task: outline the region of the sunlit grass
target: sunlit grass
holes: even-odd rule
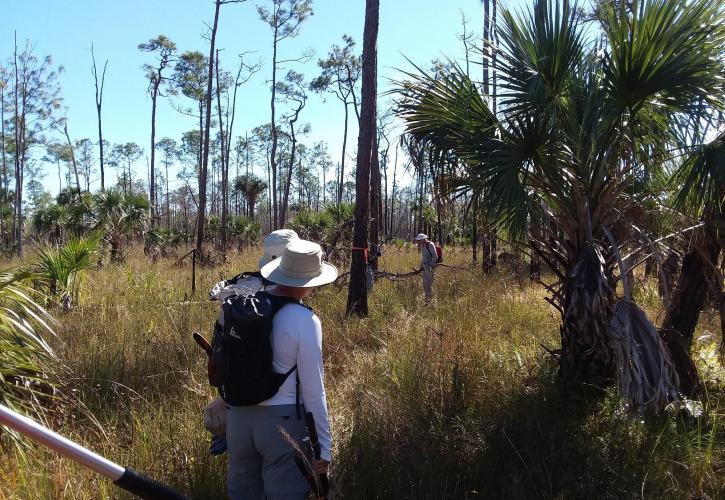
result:
[[[702,340],[695,348],[712,366],[700,363],[710,389],[709,418],[685,423],[662,417],[644,422],[625,413],[615,391],[608,392],[604,398],[575,393],[557,383],[555,362],[541,346],[557,347],[559,316],[544,300],[542,288],[512,279],[505,271],[486,277],[467,264],[467,251],[447,252],[446,263],[458,267],[438,269],[435,307],[424,306],[420,280],[380,281],[370,298],[370,318],[344,320],[347,290],[328,285],[309,301],[323,322],[326,381],[334,435],[333,475],[338,495],[347,498],[644,498],[686,498],[692,495],[725,496],[725,433],[722,423],[725,403],[719,363],[711,355],[713,338]],[[67,368],[66,391],[74,391],[100,422],[103,432],[80,412],[58,423],[57,430],[125,465],[131,465],[200,498],[224,498],[226,457],[210,457],[200,410],[213,395],[207,385],[204,354],[191,340],[192,330],[209,334],[218,307],[207,299],[207,291],[220,277],[255,268],[258,256],[254,248],[222,265],[197,268],[197,293],[191,296],[191,263],[175,268],[168,259],[151,264],[135,249],[126,264],[91,270],[81,288],[77,308],[69,313],[55,311],[61,323],[53,347]],[[117,498],[123,495],[99,477],[39,448],[23,458],[8,451],[0,461],[0,498]],[[381,268],[391,272],[406,272],[418,262],[414,251],[390,248],[381,259]],[[717,332],[715,315],[704,314],[698,333]],[[659,314],[657,299],[647,291],[646,310],[652,315]]]

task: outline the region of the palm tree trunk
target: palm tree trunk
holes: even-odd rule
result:
[[[706,228],[693,243],[693,248],[685,255],[677,284],[660,331],[672,357],[680,382],[680,391],[689,397],[693,397],[703,391],[703,386],[694,364],[690,356],[690,351],[696,326],[705,301],[713,271],[718,262],[721,249],[718,239],[717,231],[713,228]]]
[[[566,382],[582,383],[596,387],[605,387],[615,379],[615,364],[614,355],[609,343],[609,323],[615,296],[604,269],[604,261],[599,250],[592,244],[588,244],[585,248],[579,251],[574,267],[567,272],[563,292],[564,301],[560,312],[562,316],[561,340],[560,372]]]

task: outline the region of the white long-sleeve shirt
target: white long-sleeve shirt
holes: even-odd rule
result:
[[[300,389],[300,400],[306,411],[313,413],[321,451],[321,459],[331,461],[331,437],[326,399],[322,354],[322,333],[320,320],[313,312],[306,308],[295,304],[286,304],[274,317],[271,339],[273,354],[273,367],[276,373],[285,373],[296,365],[297,369],[291,373],[282,385],[276,395],[260,404],[266,406],[296,404],[296,380],[299,375]]]

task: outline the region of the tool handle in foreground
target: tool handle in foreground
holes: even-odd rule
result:
[[[327,496],[330,490],[330,486],[328,476],[326,473],[319,475],[319,479],[322,492],[323,496],[323,498],[327,498]]]
[[[198,332],[193,332],[193,338],[198,345],[205,351],[208,356],[211,356],[213,351],[211,344],[207,341],[205,337]]]
[[[321,450],[319,442],[313,414],[310,412],[305,412],[305,418],[310,439],[310,446],[313,452],[314,458],[318,462],[321,458]],[[325,499],[330,490],[329,481],[327,474],[319,474],[319,479],[321,490],[321,496]]]
[[[166,486],[136,472],[129,468],[125,468],[109,460],[49,429],[37,422],[5,406],[0,403],[0,424],[8,427],[39,443],[61,455],[70,459],[82,466],[94,471],[111,480],[118,486],[145,499],[152,500],[186,500],[186,497]]]
[[[188,497],[161,483],[138,472],[131,468],[126,468],[123,474],[118,480],[114,481],[115,485],[144,499],[151,500],[188,500]]]

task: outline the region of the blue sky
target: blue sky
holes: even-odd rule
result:
[[[150,103],[141,66],[151,58],[137,50],[137,44],[163,33],[176,43],[179,51],[198,50],[208,54],[208,43],[202,36],[213,17],[213,2],[209,0],[112,1],[108,0],[33,0],[7,2],[3,7],[3,20],[0,35],[0,57],[5,60],[12,55],[13,33],[16,29],[20,45],[28,38],[34,45],[37,56],[52,55],[55,64],[65,66],[60,79],[72,140],[88,137],[97,141],[96,116],[89,47],[93,41],[98,65],[108,59],[103,111],[104,138],[113,143],[137,142],[149,153]],[[462,57],[463,49],[456,35],[461,31],[460,10],[471,18],[472,29],[480,33],[483,11],[479,0],[447,0],[441,1],[381,0],[379,43],[379,90],[389,89],[389,79],[399,77],[398,69],[411,69],[406,57],[423,66],[436,56]],[[268,2],[258,0],[222,6],[217,46],[222,49],[221,62],[224,69],[235,70],[238,53],[253,51],[252,57],[263,60],[262,71],[239,90],[235,134],[239,136],[270,119],[268,81],[271,75],[271,32],[258,18],[256,6]],[[365,1],[361,0],[314,0],[314,15],[304,24],[299,38],[283,41],[279,47],[280,58],[293,58],[309,47],[317,54],[308,64],[289,64],[289,68],[305,74],[308,80],[318,75],[317,58],[325,56],[333,43],[339,43],[343,34],[352,35],[361,51]],[[323,100],[320,96],[312,95],[299,121],[311,124],[311,133],[302,142],[327,141],[334,160],[338,159],[342,141],[342,104],[333,97]],[[183,131],[195,128],[194,120],[173,110],[168,99],[163,99],[158,110],[157,139],[166,136],[178,141]],[[58,192],[57,174],[49,171],[43,182],[48,191]],[[354,154],[358,130],[351,121],[347,150]],[[138,177],[146,178],[146,161],[143,157],[135,166]],[[381,99],[381,112],[387,101]],[[106,176],[115,179],[115,171]]]

